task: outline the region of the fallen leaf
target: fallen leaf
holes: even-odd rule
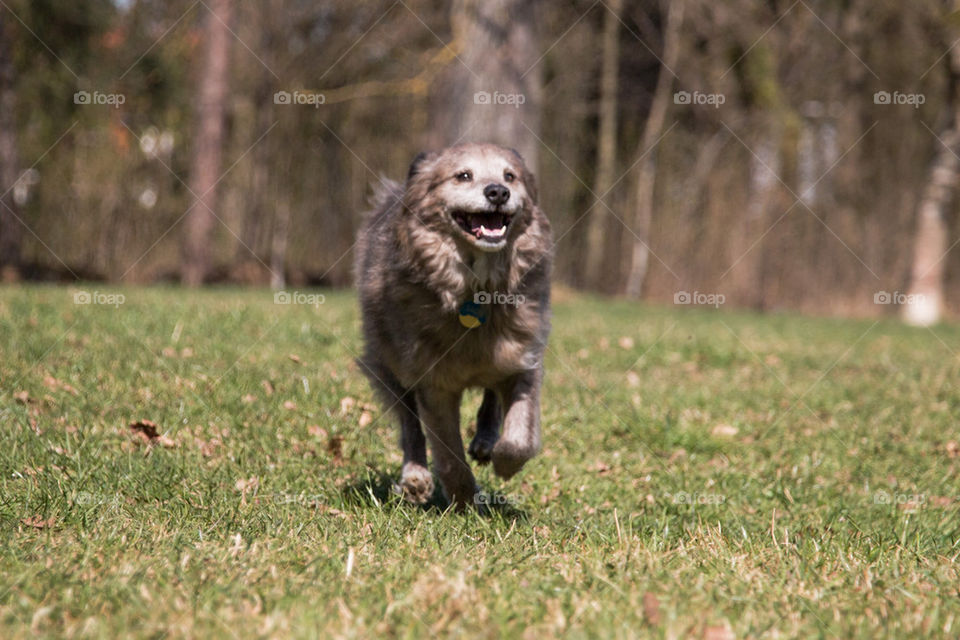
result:
[[[599,460],[589,469],[596,472],[600,475],[603,475],[610,472],[610,466],[603,462]]]
[[[327,442],[327,449],[333,459],[334,463],[339,464],[342,462],[342,450],[343,436],[335,435],[329,438]]]
[[[61,382],[52,376],[48,375],[44,379],[44,385],[53,390],[63,390],[75,396],[80,395],[76,388],[66,383]]]
[[[22,404],[27,404],[29,401],[29,394],[27,391],[24,390],[14,393],[14,399],[18,402]]]
[[[283,403],[283,405],[284,409],[291,410],[295,410],[297,407],[296,403],[288,400]]]
[[[289,354],[288,357],[292,362],[299,364],[302,362],[300,357],[298,355],[294,354]]]
[[[350,396],[346,396],[340,400],[340,415],[345,415],[354,409],[357,403],[356,399]]]
[[[361,414],[359,421],[359,427],[365,427],[373,422],[373,417],[370,412],[365,410]]]
[[[156,424],[149,420],[141,420],[128,425],[128,428],[139,438],[146,443],[152,445],[160,445],[167,448],[175,447],[176,443],[169,437],[160,433]]]
[[[634,339],[628,336],[621,336],[618,340],[618,345],[623,349],[628,350],[633,349],[635,344]]]
[[[35,515],[28,518],[21,519],[21,522],[25,525],[37,529],[43,529],[52,527],[55,522],[54,516],[44,520],[40,515]]]
[[[256,398],[254,395],[250,394],[245,394],[241,399],[242,403],[245,404],[250,404],[254,402],[255,402]]]
[[[262,380],[261,385],[265,391],[268,396],[273,395],[274,391],[273,385],[267,380]]]
[[[950,441],[946,443],[945,448],[947,456],[952,459],[960,456],[960,444],[956,441]]]
[[[193,356],[194,355],[194,351],[190,348],[188,347],[184,347],[180,352],[180,356],[183,358],[189,358]]]
[[[135,433],[143,437],[148,441],[158,438],[160,435],[156,424],[149,420],[140,420],[129,425],[129,428]]]
[[[703,636],[704,640],[735,640],[735,636],[732,631],[732,630],[725,626],[709,626],[704,629],[704,634]]]
[[[726,437],[730,437],[734,436],[738,433],[738,429],[732,425],[724,424],[718,424],[711,429],[711,434],[715,436]]]
[[[627,372],[626,377],[628,385],[632,387],[637,387],[640,383],[640,379],[639,375],[635,372],[631,370]]]
[[[646,592],[643,597],[643,606],[644,616],[647,622],[652,625],[659,625],[661,617],[659,601],[655,595],[649,592]]]
[[[318,438],[325,439],[328,437],[327,431],[318,425],[310,425],[307,429],[310,435]]]

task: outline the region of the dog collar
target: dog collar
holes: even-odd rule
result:
[[[462,304],[458,311],[459,319],[460,323],[466,328],[471,329],[478,327],[485,323],[487,319],[487,312],[486,305],[481,305],[469,300]]]

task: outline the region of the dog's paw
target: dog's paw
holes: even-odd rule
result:
[[[401,478],[400,487],[403,497],[408,501],[417,504],[424,504],[430,499],[434,491],[434,484],[432,474],[429,469],[415,463],[406,463],[403,468]]]
[[[536,451],[501,439],[493,448],[491,456],[495,474],[504,479],[509,479],[519,471],[529,459],[535,455]]]
[[[472,439],[468,448],[469,455],[481,465],[489,463],[491,461],[494,449],[496,443],[496,439],[492,439],[488,437],[482,437],[479,432]]]

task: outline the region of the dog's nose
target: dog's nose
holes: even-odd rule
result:
[[[500,205],[506,203],[510,196],[510,190],[501,184],[494,183],[486,186],[483,191],[486,198],[494,205]]]

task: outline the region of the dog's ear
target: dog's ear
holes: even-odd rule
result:
[[[433,159],[434,154],[422,151],[415,157],[410,166],[408,171],[407,180],[408,182],[424,168],[429,161]]]
[[[538,190],[535,177],[526,164],[521,154],[516,149],[510,148],[509,151],[515,156],[519,163],[522,170],[522,178],[527,192],[534,204],[538,204]]]

